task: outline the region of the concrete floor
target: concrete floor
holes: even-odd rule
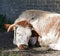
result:
[[[28,50],[20,50],[20,51],[16,48],[14,49],[4,50],[4,54],[5,53],[4,55],[11,55],[15,54],[13,55],[20,56],[60,56],[60,51],[47,50],[46,51],[41,49],[42,48],[35,48]],[[12,53],[13,53],[14,54],[12,54]]]

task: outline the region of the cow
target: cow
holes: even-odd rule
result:
[[[9,26],[8,31],[7,29],[8,32],[14,30],[14,38],[13,43],[18,46],[18,47],[21,51],[21,49],[26,49],[28,47],[29,41],[32,43],[29,43],[33,45],[38,44],[42,47],[47,47],[48,49],[59,50],[60,50],[60,14],[58,13],[45,11],[39,10],[27,10],[23,12],[22,12],[20,16],[19,15],[19,19],[18,17],[13,24]]]

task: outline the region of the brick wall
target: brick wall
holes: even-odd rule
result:
[[[0,14],[6,15],[8,20],[9,18],[11,21],[11,18],[13,22],[19,15],[20,15],[22,11],[29,9],[37,9],[51,11],[60,13],[60,0],[0,0]]]

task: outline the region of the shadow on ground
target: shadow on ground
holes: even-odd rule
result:
[[[16,47],[13,43],[13,36],[14,38],[13,32],[0,32],[0,50],[3,49],[11,49],[15,47]]]

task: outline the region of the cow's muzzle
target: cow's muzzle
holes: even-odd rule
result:
[[[20,44],[22,45],[19,45],[18,49],[21,50],[29,49],[28,48],[28,46],[24,44]]]

